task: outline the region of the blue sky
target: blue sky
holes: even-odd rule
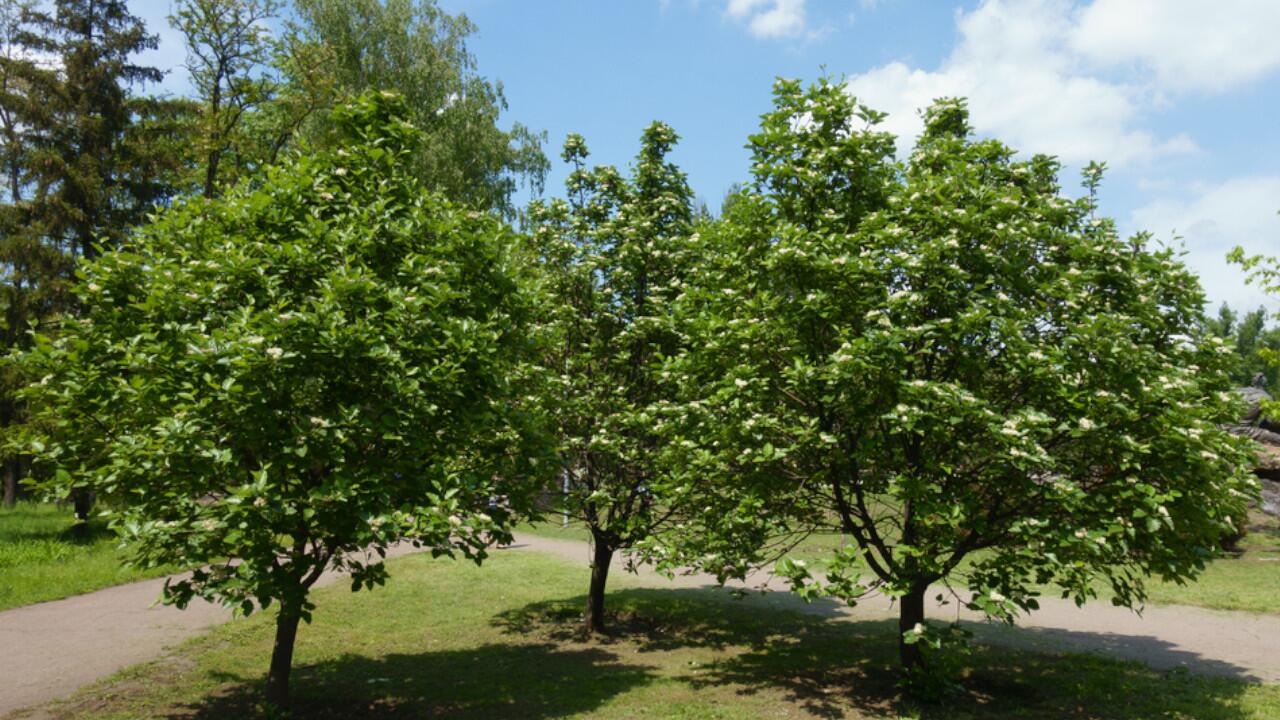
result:
[[[891,113],[887,125],[907,146],[918,127],[915,111],[937,96],[968,96],[976,129],[1026,151],[1056,154],[1068,165],[1062,184],[1074,194],[1080,165],[1093,158],[1112,167],[1102,191],[1104,208],[1126,232],[1144,228],[1168,243],[1178,234],[1212,301],[1280,310],[1280,303],[1245,285],[1241,273],[1222,258],[1237,243],[1252,251],[1280,255],[1280,40],[1280,0],[973,0],[961,3],[910,0],[440,0],[446,11],[466,13],[479,28],[470,45],[483,75],[502,81],[510,107],[507,118],[548,132],[549,154],[555,156],[567,132],[584,134],[596,162],[626,165],[634,155],[641,129],[654,118],[670,123],[683,138],[673,158],[688,172],[693,188],[715,208],[730,184],[747,179],[746,139],[769,106],[770,86],[775,76],[813,79],[823,72],[848,78],[850,90],[869,106]],[[172,68],[183,55],[177,37],[165,30],[155,63]],[[134,2],[154,30],[161,30],[168,1]],[[559,193],[565,170],[556,159],[547,192]],[[178,91],[184,83],[179,70],[165,84]]]

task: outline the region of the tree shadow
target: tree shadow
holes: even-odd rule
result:
[[[1102,658],[1128,658],[1135,662],[1140,658],[1157,671],[1169,671],[1180,670],[1198,675],[1228,678],[1238,682],[1255,683],[1263,681],[1248,669],[1226,661],[1207,657],[1187,650],[1154,636],[1148,635],[1074,631],[1060,628],[1010,626],[996,623],[979,623],[963,622],[963,626],[971,630],[979,641],[986,644],[1052,654],[1074,653],[1080,655],[1096,655]]]
[[[612,631],[601,642],[623,645],[633,652],[661,653],[687,648],[708,648],[718,652],[715,662],[679,672],[677,678],[695,689],[718,688],[746,696],[769,692],[817,717],[837,718],[860,713],[873,717],[909,714],[923,718],[1110,718],[1136,720],[1157,717],[1192,717],[1213,720],[1243,720],[1253,715],[1238,706],[1248,673],[1224,663],[1213,670],[1231,678],[1195,675],[1182,668],[1164,671],[1095,654],[1063,654],[979,643],[964,653],[951,656],[957,682],[956,692],[941,705],[919,704],[900,695],[895,620],[853,620],[801,611],[793,605],[752,596],[738,603],[707,589],[636,589],[610,593]],[[554,643],[578,640],[583,597],[535,603],[495,616],[494,623],[509,633]],[[1074,641],[1103,651],[1136,638],[1081,637],[1090,633],[1073,633]],[[1053,643],[1063,640],[1042,631],[1008,628],[1007,633],[1021,633]],[[1200,668],[1205,660],[1165,645],[1164,651]],[[967,624],[983,641],[995,639],[985,624]],[[1159,639],[1143,637],[1135,639],[1155,647]]]
[[[615,695],[653,681],[653,668],[621,661],[616,655],[601,648],[561,648],[551,644],[488,644],[473,649],[389,655],[376,658],[348,655],[330,661],[294,668],[292,684],[294,718],[550,718],[593,711]],[[262,694],[262,679],[232,675],[214,678],[227,684],[222,691],[176,710],[174,717],[209,719],[257,717]]]
[[[877,621],[836,621],[823,628],[810,623],[793,626],[767,643],[717,664],[696,683],[739,685],[747,695],[769,685],[783,690],[788,698],[818,717],[844,717],[850,708],[869,714],[910,713],[922,718],[1017,717],[1048,718],[1114,718],[1118,720],[1143,720],[1154,717],[1192,717],[1202,720],[1244,720],[1255,716],[1238,704],[1248,686],[1239,679],[1190,674],[1184,667],[1161,671],[1134,661],[1123,661],[1093,653],[1071,654],[1012,649],[1006,646],[977,643],[965,653],[953,653],[950,659],[955,665],[956,691],[940,704],[923,704],[906,699],[898,692],[895,638],[896,620]],[[1141,638],[1142,642],[1159,643],[1155,638]]]
[[[27,541],[36,542],[58,542],[72,544],[91,544],[103,539],[114,539],[118,537],[103,518],[93,517],[86,523],[75,523],[73,514],[68,509],[64,517],[54,516],[33,510],[28,504],[23,503],[12,509],[4,509],[3,514],[6,521],[0,529],[0,541],[7,542]]]
[[[606,603],[607,632],[589,637],[584,631],[583,618],[586,595],[541,601],[500,613],[491,622],[506,633],[556,643],[590,641],[606,646],[614,642],[635,644],[642,653],[693,647],[719,649],[729,646],[765,642],[774,623],[770,611],[796,612],[827,618],[841,617],[844,604],[825,598],[806,603],[794,594],[779,592],[735,592],[721,587],[708,585],[700,588],[637,588],[610,592]],[[742,612],[724,614],[726,607]]]
[[[116,539],[120,536],[103,521],[95,518],[85,523],[76,523],[58,532],[57,539],[66,542],[77,545],[90,545],[105,539]]]

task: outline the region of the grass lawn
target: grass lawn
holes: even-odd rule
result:
[[[792,610],[784,596],[753,596],[739,602],[718,591],[638,589],[619,576],[610,595],[615,634],[605,640],[583,640],[577,632],[586,568],[528,551],[512,550],[498,553],[483,567],[420,555],[394,560],[388,587],[355,594],[337,584],[318,591],[315,623],[300,630],[294,673],[295,716],[301,718],[405,717],[510,718],[942,718],[1165,718],[1241,720],[1280,717],[1280,686],[1153,671],[1135,664],[1081,656],[1059,656],[980,648],[963,660],[964,692],[942,706],[915,706],[899,701],[894,683],[895,636],[890,622],[850,622]],[[179,648],[172,657],[132,668],[63,702],[37,709],[44,718],[253,718],[272,644],[272,615],[233,622]]]
[[[1154,582],[1149,585],[1149,602],[1156,604],[1176,604],[1193,605],[1226,610],[1239,610],[1262,613],[1280,613],[1280,519],[1255,513],[1251,517],[1249,532],[1241,544],[1243,554],[1238,557],[1225,557],[1212,562],[1196,582],[1180,586],[1172,583]]]
[[[72,538],[69,531],[73,521],[71,510],[50,504],[20,503],[11,509],[0,508],[0,610],[92,591],[108,586],[171,573],[172,567],[142,571],[124,566],[125,553],[118,549],[119,539],[100,523],[93,523],[85,539]]]
[[[1249,532],[1241,543],[1242,555],[1221,558],[1211,562],[1196,582],[1184,585],[1153,580],[1148,585],[1149,604],[1190,605],[1216,609],[1266,613],[1280,613],[1280,519],[1256,512],[1251,514]],[[841,546],[842,538],[836,534],[822,534],[807,537],[791,554],[795,557],[817,562]],[[590,536],[581,524],[573,523],[567,528],[561,528],[557,522],[523,526],[522,530],[547,537],[585,541]],[[1110,596],[1105,587],[1099,586],[1099,595],[1104,600]],[[1045,595],[1054,595],[1053,589],[1046,589]]]

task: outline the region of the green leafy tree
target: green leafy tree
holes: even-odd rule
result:
[[[530,210],[535,245],[543,261],[550,340],[545,364],[551,378],[548,400],[559,427],[561,465],[568,478],[567,510],[590,530],[594,550],[584,627],[591,633],[605,630],[604,592],[613,555],[645,539],[671,517],[672,502],[654,494],[654,480],[659,468],[658,418],[651,409],[656,402],[670,398],[670,384],[661,376],[663,360],[678,350],[679,334],[673,326],[670,307],[692,267],[693,198],[684,174],[666,158],[678,137],[666,124],[653,123],[642,133],[641,148],[631,177],[624,177],[611,166],[586,167],[588,149],[580,135],[567,138],[562,157],[574,167],[566,182],[569,199],[534,203]]]
[[[850,542],[825,560],[824,574],[785,558],[777,567],[806,595],[825,593],[851,602],[875,590],[898,599],[901,661],[914,679],[949,633],[926,622],[926,597],[954,583],[968,589],[964,604],[1005,621],[1037,607],[1038,587],[1051,582],[1082,604],[1101,580],[1124,607],[1141,604],[1147,575],[1180,582],[1196,576],[1224,533],[1241,521],[1254,483],[1243,471],[1249,453],[1221,427],[1238,411],[1227,372],[1231,349],[1216,339],[1195,339],[1204,299],[1196,279],[1169,250],[1149,249],[1145,235],[1123,240],[1094,207],[1101,166],[1089,166],[1084,199],[1063,198],[1052,158],[1017,159],[1003,143],[973,138],[964,102],[942,99],[924,113],[925,129],[905,164],[894,160],[894,138],[875,129],[881,115],[857,104],[842,84],[823,80],[807,88],[788,80],[775,85],[774,105],[751,140],[754,181],[730,207],[723,221],[703,231],[704,263],[679,304],[687,351],[670,369],[689,395],[670,426],[670,446],[688,450],[667,483],[690,488],[684,496],[702,510],[683,532],[651,545],[649,553],[673,565],[691,562],[727,578],[763,561],[772,543],[817,531],[842,533]]]
[[[204,197],[213,197],[252,169],[261,160],[246,133],[246,117],[272,97],[276,82],[267,72],[276,48],[266,23],[278,13],[281,4],[276,0],[181,0],[169,22],[185,36],[187,48],[187,69],[200,104],[198,142],[200,185]]]
[[[1207,318],[1204,324],[1204,331],[1231,343],[1235,350],[1238,362],[1232,373],[1233,380],[1240,386],[1249,386],[1260,373],[1267,388],[1274,388],[1279,370],[1271,360],[1280,349],[1280,328],[1267,327],[1268,312],[1260,307],[1241,316],[1224,303],[1215,317]]]
[[[198,568],[189,576],[167,582],[162,599],[182,607],[199,596],[249,612],[278,602],[275,644],[266,686],[270,703],[287,707],[289,675],[298,622],[312,617],[308,591],[325,570],[345,570],[355,590],[381,584],[387,574],[379,556],[403,537],[429,546],[435,554],[461,553],[479,562],[490,539],[506,540],[513,511],[526,505],[540,445],[520,409],[517,363],[529,352],[525,323],[530,311],[518,271],[525,266],[511,232],[498,219],[453,205],[416,183],[411,162],[419,137],[402,100],[374,93],[336,111],[333,122],[346,139],[335,151],[302,155],[213,201],[194,199],[162,212],[121,250],[86,264],[78,289],[85,313],[68,319],[55,339],[42,338],[20,364],[27,376],[40,379],[25,391],[45,431],[29,444],[52,471],[54,487],[88,488],[110,499],[110,516],[143,566],[170,563]],[[486,513],[493,494],[507,495],[511,504]]]
[[[499,128],[499,116],[507,107],[501,86],[478,75],[474,56],[467,50],[465,40],[476,28],[465,16],[447,14],[432,0],[294,0],[295,21],[286,36],[279,63],[289,87],[264,119],[274,121],[263,132],[276,147],[300,139],[322,144],[330,129],[323,113],[315,112],[328,104],[369,89],[390,90],[403,94],[415,123],[424,130],[424,140],[413,161],[423,185],[476,208],[512,214],[511,195],[522,181],[540,191],[548,163],[542,151],[543,136],[517,123],[507,130]]]

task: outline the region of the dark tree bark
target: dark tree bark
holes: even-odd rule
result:
[[[923,623],[925,616],[924,603],[927,586],[918,586],[900,598],[899,641],[900,662],[904,671],[909,674],[924,666],[924,657],[919,644],[909,644],[905,642],[905,633],[911,630],[919,623]]]
[[[614,550],[611,544],[596,538],[593,544],[593,558],[591,566],[591,576],[585,616],[585,628],[588,633],[602,633],[606,630],[604,617],[605,609],[605,590]]]
[[[13,460],[9,460],[4,463],[4,472],[3,503],[4,507],[10,508],[15,505],[17,498],[17,485],[18,477],[17,462]]]
[[[290,692],[289,688],[292,660],[300,615],[295,608],[282,606],[277,621],[276,635],[265,692],[267,702],[280,710],[288,710],[290,706]]]
[[[95,496],[89,490],[82,488],[72,489],[71,496],[76,521],[71,530],[73,537],[80,539],[88,539],[90,527],[89,522]]]

